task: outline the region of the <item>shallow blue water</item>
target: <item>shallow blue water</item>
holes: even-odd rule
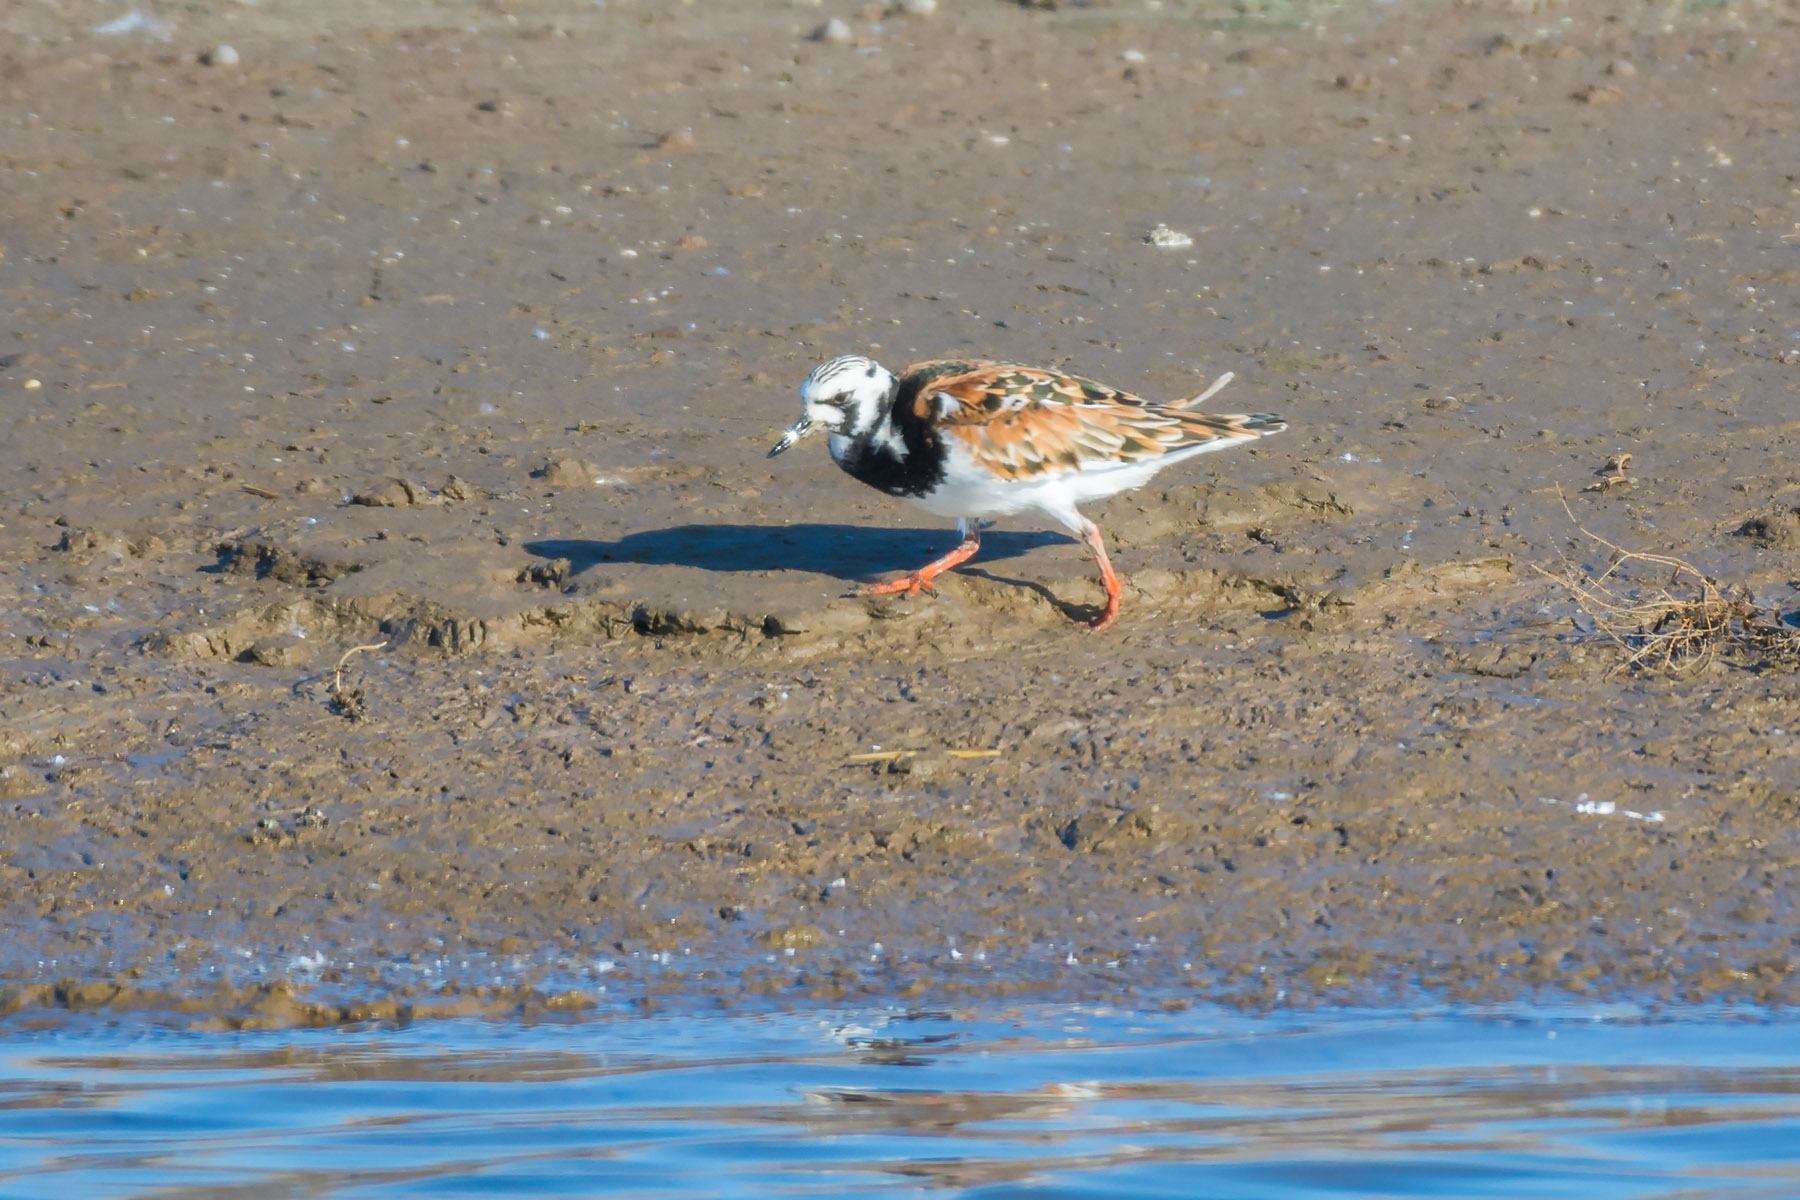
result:
[[[0,1035],[0,1196],[747,1196],[1194,1197],[1800,1197],[1800,1018],[1719,1016],[1649,1017],[1628,1008],[1547,1015],[1340,1011],[1254,1015],[1218,1010],[1147,1014],[1064,1007],[926,1014],[874,1011],[802,1016],[625,1018],[573,1024],[504,1025],[446,1020],[407,1028],[218,1035],[146,1027],[64,1028]]]

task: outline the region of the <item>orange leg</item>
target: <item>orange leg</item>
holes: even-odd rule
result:
[[[1121,583],[1112,568],[1104,547],[1100,531],[1094,523],[1083,518],[1081,530],[1083,541],[1092,554],[1099,569],[1108,598],[1102,611],[1089,625],[1095,631],[1104,630],[1114,621],[1120,611],[1121,595]]]
[[[972,557],[980,548],[980,527],[978,521],[970,519],[958,523],[964,539],[958,546],[942,557],[899,579],[858,589],[856,595],[869,596],[903,592],[910,596],[922,590],[933,592],[932,582],[937,576]]]

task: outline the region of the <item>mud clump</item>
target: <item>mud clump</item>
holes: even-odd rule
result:
[[[428,489],[412,481],[401,478],[392,478],[367,490],[356,493],[351,497],[351,503],[369,508],[398,508],[421,507],[431,502],[433,498]]]
[[[1790,552],[1800,551],[1800,509],[1790,510],[1780,510],[1751,518],[1735,531],[1738,536],[1750,539],[1758,548]]]
[[[364,568],[365,563],[344,558],[334,559],[306,553],[262,538],[220,543],[216,548],[219,570],[251,574],[257,578],[307,587],[321,587]]]

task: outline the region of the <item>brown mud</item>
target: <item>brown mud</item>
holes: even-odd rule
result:
[[[1794,4],[1416,4],[1232,19],[1183,3],[1047,8],[944,1],[931,16],[763,4],[143,5],[149,28],[102,34],[95,5],[14,5],[0,21],[0,562],[0,1009],[151,1009],[269,1025],[441,1012],[554,1011],[617,1000],[695,1003],[1094,994],[1257,1003],[1578,993],[1790,1003],[1799,987],[1800,686],[1791,661],[1732,646],[1681,671],[1634,671],[1548,572],[1606,568],[1598,542],[1687,560],[1780,618],[1800,607],[1800,99],[1791,84],[1800,31]],[[1292,428],[1252,449],[1191,464],[1094,511],[1131,586],[1111,632],[1081,629],[1103,597],[1077,542],[1013,521],[929,598],[852,599],[852,584],[926,562],[955,532],[840,475],[817,445],[765,461],[813,361],[854,349],[891,365],[951,353],[1059,365],[1153,397],[1189,396],[1224,369],[1238,377],[1212,408],[1280,412]],[[849,42],[807,36],[838,15]]]

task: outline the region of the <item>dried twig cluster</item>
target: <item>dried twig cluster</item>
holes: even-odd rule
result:
[[[1578,525],[1582,534],[1610,552],[1609,566],[1598,574],[1570,564],[1560,571],[1538,570],[1570,591],[1582,612],[1592,620],[1595,630],[1625,651],[1625,667],[1680,672],[1700,669],[1724,655],[1751,655],[1761,664],[1800,666],[1800,629],[1784,623],[1778,614],[1758,607],[1747,588],[1728,589],[1681,558],[1626,550]],[[1647,586],[1627,574],[1631,567],[1652,568],[1665,581]]]

